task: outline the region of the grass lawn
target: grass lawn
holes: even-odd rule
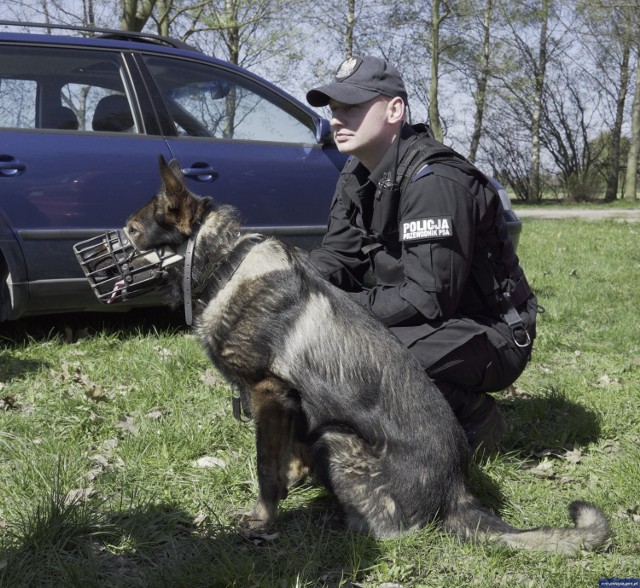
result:
[[[596,502],[610,518],[615,537],[606,553],[582,553],[573,558],[517,551],[486,544],[468,544],[429,528],[398,539],[380,541],[343,531],[334,524],[335,503],[322,489],[309,484],[293,490],[282,506],[274,533],[247,538],[236,527],[238,514],[252,506],[257,488],[252,424],[240,424],[231,417],[230,391],[209,366],[194,337],[161,310],[154,325],[141,314],[97,320],[92,317],[53,317],[0,326],[0,586],[66,587],[365,586],[596,588],[600,578],[640,578],[640,225],[611,222],[525,220],[518,254],[546,312],[539,319],[539,334],[533,360],[513,390],[495,395],[512,428],[498,454],[474,463],[471,481],[477,493],[509,522],[520,527],[569,525],[566,506],[574,498]]]

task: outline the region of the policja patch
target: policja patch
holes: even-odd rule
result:
[[[399,232],[401,241],[410,241],[440,239],[451,237],[453,236],[453,227],[451,215],[450,216],[436,217],[405,221],[400,222]]]

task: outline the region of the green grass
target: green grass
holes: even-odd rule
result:
[[[230,390],[216,378],[195,339],[172,316],[139,314],[97,320],[93,317],[58,317],[28,320],[0,327],[0,586],[164,587],[247,586],[378,586],[382,584],[434,587],[473,586],[596,588],[599,578],[640,577],[640,321],[640,226],[615,222],[545,221],[526,220],[518,253],[546,312],[541,316],[534,358],[512,392],[496,395],[512,428],[501,452],[474,465],[471,483],[482,499],[515,526],[568,525],[566,506],[574,498],[597,502],[610,518],[615,535],[607,553],[582,553],[572,558],[516,551],[485,544],[464,544],[432,527],[405,537],[381,542],[345,531],[332,524],[336,505],[323,490],[310,484],[293,490],[281,508],[274,536],[247,538],[237,528],[238,514],[252,506],[257,487],[252,426],[239,424],[231,417]],[[212,457],[212,467],[197,467],[196,459]]]
[[[562,197],[544,196],[543,198],[534,202],[529,202],[524,200],[512,198],[511,203],[516,210],[524,208],[529,208],[536,209],[540,208],[549,209],[571,209],[575,208],[582,209],[599,209],[603,210],[620,209],[635,209],[640,208],[640,198],[633,199],[623,198],[618,198],[613,201],[606,201],[602,198],[598,198],[588,201],[577,201]]]

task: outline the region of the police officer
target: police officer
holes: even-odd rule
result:
[[[328,230],[321,247],[312,252],[312,260],[327,280],[344,290],[376,316],[413,353],[447,399],[468,437],[471,448],[492,449],[505,431],[505,422],[493,398],[486,393],[504,389],[515,381],[528,363],[535,334],[536,302],[521,269],[508,232],[499,195],[485,176],[458,154],[435,140],[423,124],[413,127],[405,122],[407,95],[401,75],[392,65],[376,56],[352,57],[341,64],[332,82],[308,91],[307,100],[313,107],[330,106],[333,137],[339,151],[351,155],[340,176],[330,211]]]

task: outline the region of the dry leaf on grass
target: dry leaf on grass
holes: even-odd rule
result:
[[[173,351],[167,348],[159,346],[155,346],[154,349],[157,354],[161,360],[167,359],[168,358],[174,355]]]
[[[549,460],[545,458],[538,464],[534,467],[530,469],[531,473],[539,477],[547,479],[554,479],[558,476],[554,470],[554,464]]]
[[[227,465],[223,459],[211,456],[204,456],[192,462],[191,464],[193,467],[204,468],[220,468],[224,469]]]
[[[89,499],[95,492],[93,487],[89,486],[89,487],[81,489],[76,489],[71,491],[67,493],[64,500],[64,504],[69,506],[83,502]]]
[[[533,397],[530,393],[523,389],[515,385],[512,385],[504,390],[505,397],[510,398],[522,398],[524,399]]]
[[[207,368],[204,374],[200,375],[200,379],[205,385],[214,387],[222,384],[223,385],[226,383],[220,374],[215,370],[211,368]]]
[[[640,504],[626,509],[621,509],[618,513],[619,518],[629,519],[635,523],[640,523]]]
[[[97,402],[101,401],[106,402],[109,398],[107,392],[98,384],[92,382],[88,375],[83,372],[80,366],[70,364],[65,361],[61,365],[61,380],[68,381],[80,385],[86,397]],[[58,374],[52,370],[52,376],[59,378],[60,374]]]
[[[602,388],[619,388],[620,386],[618,379],[612,378],[606,374],[605,374],[600,377],[595,385]]]
[[[147,411],[146,416],[151,419],[158,420],[165,416],[166,411],[160,407],[155,407],[148,412]]]
[[[581,463],[582,459],[582,452],[580,448],[574,447],[573,451],[568,451],[561,457],[567,461],[571,463],[577,464]]]
[[[116,456],[116,459],[110,459],[106,456],[101,454],[96,454],[88,458],[96,464],[95,467],[90,470],[85,474],[85,478],[88,482],[92,482],[99,476],[103,474],[111,467],[122,468],[124,467],[124,463],[122,459]]]
[[[120,421],[115,425],[115,427],[125,432],[129,433],[133,435],[137,435],[138,431],[137,427],[134,422],[134,420],[130,417],[121,417]]]
[[[206,514],[200,511],[193,521],[193,526],[197,527],[201,526],[207,518]]]

